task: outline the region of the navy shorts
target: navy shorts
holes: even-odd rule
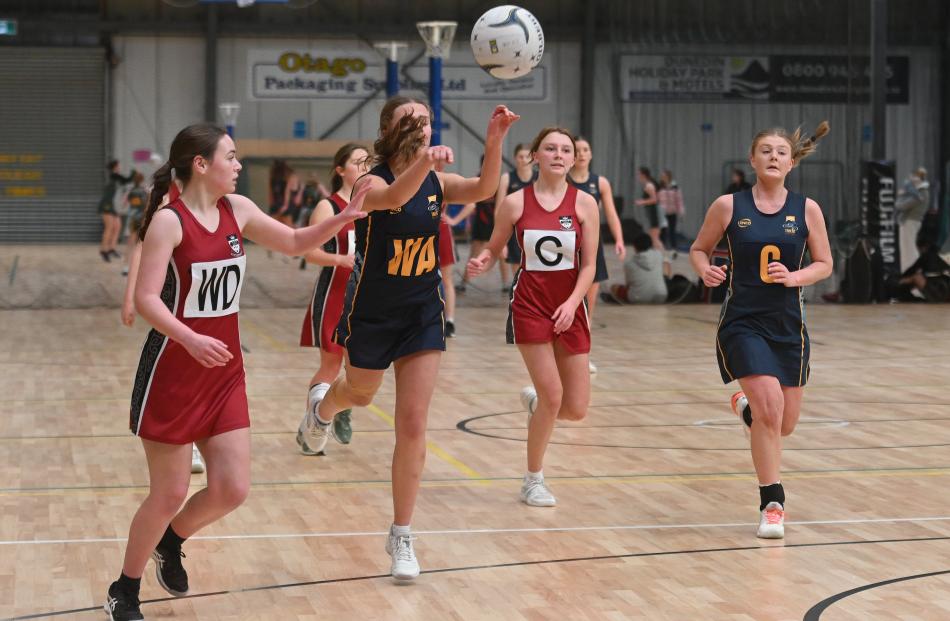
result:
[[[599,239],[596,254],[596,265],[595,274],[593,282],[598,283],[608,280],[608,274],[604,251],[604,244]]]
[[[521,249],[518,243],[517,234],[512,234],[507,243],[507,248],[508,252],[505,260],[507,264],[518,265],[521,263]]]
[[[726,383],[751,375],[766,375],[776,377],[782,386],[797,387],[806,385],[810,370],[809,364],[810,346],[807,333],[803,333],[801,340],[795,343],[785,342],[778,342],[746,328],[742,329],[734,329],[724,328],[717,335],[716,352],[722,379]]]
[[[428,350],[445,351],[444,303],[436,290],[436,299],[425,304],[375,309],[371,312],[355,313],[350,317],[342,316],[336,332],[336,342],[346,348],[350,363],[357,368],[380,370],[386,369],[396,360],[407,355]]]

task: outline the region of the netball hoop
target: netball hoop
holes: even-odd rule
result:
[[[240,108],[240,104],[235,102],[226,102],[218,105],[220,117],[229,136],[234,137],[234,131]]]

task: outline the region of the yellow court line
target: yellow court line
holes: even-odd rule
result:
[[[458,459],[454,457],[435,443],[427,440],[426,445],[429,452],[450,465],[467,477],[471,479],[485,479],[486,477],[476,471]],[[374,404],[371,404],[366,407],[373,413],[392,427],[395,427],[395,418]]]

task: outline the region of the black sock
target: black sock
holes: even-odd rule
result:
[[[159,548],[169,549],[173,550],[182,548],[181,546],[185,539],[180,537],[172,528],[169,524],[161,540],[158,545]]]
[[[771,502],[778,502],[784,509],[785,499],[785,494],[782,484],[779,482],[773,484],[759,487],[760,495],[760,511],[764,510],[767,505]]]
[[[742,419],[746,426],[751,428],[752,424],[752,414],[751,407],[747,404],[745,408],[743,409],[742,414]]]
[[[121,573],[117,581],[116,581],[120,589],[127,594],[138,596],[140,588],[141,578],[131,578],[122,573]]]

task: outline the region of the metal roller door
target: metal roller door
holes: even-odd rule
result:
[[[101,233],[101,220],[96,210],[106,178],[104,95],[106,69],[103,50],[99,48],[56,48],[0,47],[0,202],[0,242],[95,241]]]

